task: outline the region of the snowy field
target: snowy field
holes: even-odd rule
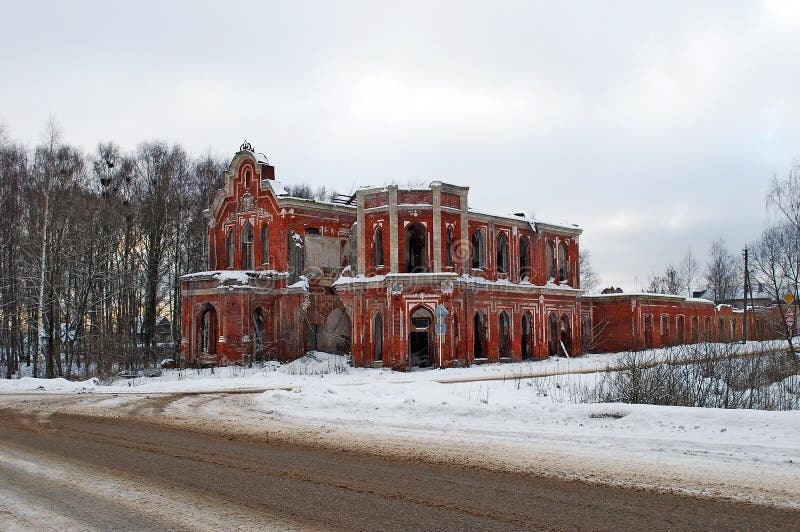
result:
[[[221,368],[201,370],[166,370],[161,377],[121,380],[103,386],[96,380],[77,382],[25,378],[0,382],[1,393],[82,394],[141,394],[251,390],[259,393],[238,396],[242,410],[231,415],[231,402],[210,402],[190,411],[210,418],[219,417],[257,428],[259,423],[278,422],[292,423],[320,433],[332,432],[340,439],[354,437],[388,445],[398,440],[426,442],[429,453],[483,455],[489,460],[559,475],[717,495],[759,502],[800,507],[800,411],[734,410],[584,402],[587,395],[623,355],[599,355],[510,364],[491,364],[461,369],[413,371],[408,373],[348,367],[343,357],[316,352],[287,365],[271,364],[256,368]],[[667,355],[657,349],[646,355],[655,361]],[[748,349],[766,346],[754,342]]]

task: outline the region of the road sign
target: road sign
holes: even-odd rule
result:
[[[794,307],[788,307],[785,314],[785,319],[787,326],[788,327],[792,327],[795,321],[795,312]]]
[[[434,314],[439,320],[443,320],[449,313],[444,305],[440,303],[435,310]]]
[[[438,335],[442,336],[442,335],[446,334],[446,328],[447,330],[446,323],[443,321],[437,321],[435,325],[435,330],[437,334]]]
[[[791,305],[792,303],[795,299],[793,295],[794,294],[788,293],[784,296],[784,299],[787,304],[787,305]]]

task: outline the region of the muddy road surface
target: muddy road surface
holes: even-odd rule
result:
[[[494,530],[539,529],[648,530],[796,530],[800,525],[800,511],[796,510],[564,480],[531,474],[513,474],[460,465],[433,464],[406,458],[356,453],[259,437],[195,431],[136,419],[90,416],[60,412],[23,413],[16,409],[3,409],[0,436],[0,529],[141,530],[255,529],[391,530],[400,529],[457,530],[473,529]]]

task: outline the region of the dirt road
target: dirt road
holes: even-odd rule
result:
[[[56,412],[21,414],[19,409],[0,410],[0,529],[60,528],[65,529],[218,529],[222,528],[327,529],[553,529],[652,530],[681,529],[798,529],[800,511],[555,479],[531,474],[511,474],[458,465],[433,464],[388,456],[342,452],[314,445],[291,444],[263,437],[198,432],[135,419],[88,416]]]

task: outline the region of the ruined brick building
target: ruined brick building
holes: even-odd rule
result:
[[[246,142],[230,163],[221,188],[209,210],[209,270],[182,277],[183,312],[181,354],[189,363],[228,364],[262,358],[293,359],[312,349],[352,354],[353,365],[405,369],[412,367],[448,367],[486,361],[514,361],[583,352],[585,343],[601,349],[659,345],[708,337],[715,326],[727,332],[729,321],[719,322],[721,311],[708,302],[673,297],[620,294],[582,298],[578,268],[580,228],[532,221],[523,215],[494,215],[469,208],[469,188],[436,181],[423,188],[393,185],[361,188],[353,195],[327,202],[291,197],[275,178],[275,168]]]

